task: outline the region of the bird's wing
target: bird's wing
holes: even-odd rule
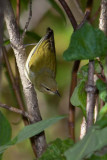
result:
[[[54,35],[53,31],[49,28],[48,27],[46,35],[43,37],[31,51],[26,62],[26,70],[30,69],[30,70],[36,74],[37,74],[43,71],[43,72],[46,71],[51,73],[53,77],[55,77],[56,71],[56,57],[55,48],[54,39]]]

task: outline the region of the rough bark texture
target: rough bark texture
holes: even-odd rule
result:
[[[96,89],[94,85],[94,61],[92,60],[93,61],[89,61],[88,77],[88,81],[86,89],[87,95],[87,100],[86,111],[86,115],[87,119],[86,117],[87,121],[86,119],[87,125],[87,131],[88,129],[92,124],[93,126],[94,118],[94,112],[95,104],[96,96],[95,95]]]
[[[19,33],[15,18],[11,5],[9,0],[4,0],[5,9],[4,12],[5,21],[6,23],[9,35],[12,47],[13,48],[16,59],[17,64],[19,71],[22,84],[24,93],[27,106],[27,109],[30,116],[31,114],[32,119],[30,123],[34,123],[40,121],[41,119],[40,111],[39,111],[37,98],[36,93],[33,86],[32,85],[27,79],[24,73],[24,68],[26,60],[25,50],[23,46],[23,44],[21,44],[20,39]],[[38,157],[40,157],[46,146],[46,142],[44,133],[42,133],[38,135],[34,138],[36,148],[37,156]]]

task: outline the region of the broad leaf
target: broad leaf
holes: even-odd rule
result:
[[[88,159],[86,160],[107,160],[107,154],[105,155],[104,155],[100,156],[102,155],[98,156],[94,155],[92,156]]]
[[[82,79],[76,87],[71,98],[71,100],[70,100],[73,105],[81,108],[83,112],[84,116],[86,116],[86,98],[85,85],[85,81],[83,80],[82,82]]]
[[[31,125],[29,125],[23,128],[15,138],[17,144],[18,143],[19,143],[25,140],[26,139],[38,134],[51,125],[64,118],[66,117],[64,116],[59,116],[45,120],[39,122]]]
[[[101,99],[105,102],[107,102],[107,86],[106,85],[102,80],[98,79],[96,82],[96,86],[99,91],[100,94],[99,95]]]
[[[82,80],[87,81],[88,77],[88,65],[90,64],[85,64],[87,65],[82,66],[78,72],[77,74],[78,78],[78,79]]]
[[[97,57],[105,56],[106,55],[107,47],[107,38],[101,30],[93,28],[90,24],[87,23],[82,26],[84,27],[82,27],[78,30],[72,34],[70,43],[68,48],[64,53],[63,55],[65,60],[78,60],[89,59],[91,60]]]
[[[0,114],[0,147],[6,144],[10,141],[12,132],[11,129],[11,127],[8,121],[4,116],[1,111]],[[0,152],[0,160],[2,158],[2,154]]]
[[[47,149],[43,154],[39,160],[65,160],[64,151],[65,151],[70,147],[73,145],[73,141],[70,139],[69,138],[65,140],[62,140],[58,138],[54,141],[52,142],[51,143]]]
[[[11,129],[11,127],[8,121],[4,116],[1,111],[0,113],[0,146],[1,146],[8,143],[10,141],[12,132]]]
[[[67,160],[82,160],[87,157],[91,156],[95,151],[99,150],[103,147],[107,145],[107,127],[106,127],[102,129],[98,129],[98,127],[94,126],[90,128],[85,137],[76,144],[75,143],[74,147],[71,148],[66,151],[65,154]]]
[[[45,120],[43,120],[34,124],[27,126],[24,127],[15,138],[8,143],[6,144],[8,145],[4,145],[0,147],[0,153],[2,153],[11,146],[15,144],[19,143],[25,140],[26,139],[38,134],[51,125],[64,118],[66,117],[64,116],[59,116]]]

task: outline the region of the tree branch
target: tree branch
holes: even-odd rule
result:
[[[24,111],[24,107],[20,94],[18,87],[16,84],[16,82],[14,78],[14,76],[12,72],[10,64],[8,60],[6,48],[4,47],[2,47],[3,54],[7,69],[9,76],[11,80],[12,85],[17,101],[17,102],[21,110]],[[23,119],[26,126],[28,124],[27,120]]]
[[[72,73],[71,78],[72,76],[71,85],[70,83],[70,88],[69,103],[69,130],[70,136],[75,142],[75,129],[74,131],[75,127],[75,106],[72,105],[70,101],[72,95],[75,88],[77,84],[77,74],[80,62],[81,61],[75,61],[73,66]]]
[[[11,106],[9,106],[6,104],[4,104],[0,103],[0,107],[7,109],[10,111],[14,112],[23,116],[29,119],[30,120],[32,120],[32,118],[28,113],[24,111]]]
[[[29,14],[28,21],[27,21],[22,35],[21,40],[23,42],[27,29],[31,19],[32,15],[32,0],[29,0]]]
[[[32,121],[31,119],[30,123],[34,123],[42,120],[39,109],[38,104],[36,93],[33,86],[32,85],[26,77],[24,73],[25,62],[26,62],[25,50],[21,41],[20,40],[20,36],[16,22],[14,14],[9,0],[5,0],[3,1],[5,6],[4,15],[6,23],[10,38],[10,41],[12,45],[16,59],[17,64],[19,71],[20,76],[22,84],[25,97],[27,106],[28,114],[32,117]],[[46,146],[46,144],[45,135],[43,131],[42,133],[34,137],[34,142],[36,147],[37,157],[40,157],[44,150]]]
[[[96,89],[94,83],[94,60],[93,60],[89,62],[88,77],[88,81],[86,89],[87,95],[87,100],[86,111],[86,115],[87,121],[86,119],[87,123],[87,131],[92,124],[93,126],[94,118],[94,113],[95,101],[96,103],[95,97]]]
[[[75,31],[78,25],[73,14],[72,13],[69,7],[65,1],[66,0],[59,0],[59,1],[64,9],[66,14],[67,14],[68,17],[74,29],[74,31]]]

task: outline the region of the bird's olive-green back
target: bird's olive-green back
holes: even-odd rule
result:
[[[28,63],[29,67],[30,70],[35,73],[35,76],[41,73],[46,72],[48,72],[54,79],[56,72],[56,56],[55,51],[54,38],[53,31],[49,28],[46,34],[39,42],[32,50],[30,53],[30,58]]]

